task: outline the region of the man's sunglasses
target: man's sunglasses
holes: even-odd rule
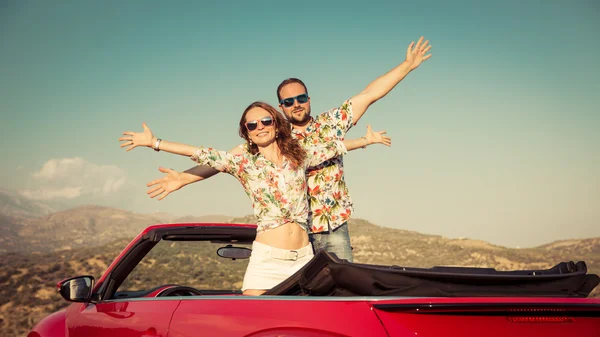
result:
[[[245,124],[248,131],[252,131],[256,129],[257,129],[259,121],[257,120],[253,120],[255,121],[246,122]],[[264,126],[267,127],[273,125],[273,118],[269,116],[260,119],[260,123]]]
[[[295,100],[302,104],[308,102],[308,94],[305,93],[294,97],[292,97],[286,98],[281,100],[280,103],[281,104],[282,104],[286,107],[291,107],[294,103]]]

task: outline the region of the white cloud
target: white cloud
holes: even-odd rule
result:
[[[58,198],[69,199],[73,199],[81,196],[81,192],[82,186],[78,187],[66,187],[61,189],[51,188],[40,188],[36,190],[25,190],[21,191],[22,195],[30,199],[37,200],[49,200]]]
[[[118,167],[113,165],[100,165],[92,163],[80,157],[73,158],[53,159],[47,161],[39,171],[33,173],[33,182],[36,186],[32,188],[20,191],[23,195],[31,199],[41,200],[62,199],[74,199],[80,197],[100,197],[107,196],[119,191],[125,185],[126,179],[124,171]]]
[[[87,162],[83,159],[79,157],[74,158],[54,159],[50,160],[45,163],[40,171],[34,173],[33,177],[38,180],[46,180],[44,181],[66,178],[71,174],[76,173],[83,171],[85,166]],[[96,166],[95,164],[88,163],[88,164]]]
[[[125,181],[125,177],[122,177],[118,179],[108,179],[105,183],[102,190],[103,194],[106,195],[116,192],[124,185]]]

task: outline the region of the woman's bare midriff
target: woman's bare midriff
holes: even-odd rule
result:
[[[264,232],[256,236],[256,241],[276,248],[292,250],[303,248],[309,244],[309,240],[307,232],[298,224],[294,222],[290,222],[281,226]]]

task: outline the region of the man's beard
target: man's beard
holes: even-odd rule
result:
[[[310,110],[300,109],[298,110],[292,111],[290,115],[290,120],[291,124],[296,125],[304,126],[305,125],[309,122],[311,118],[310,115]],[[299,111],[301,112],[305,112],[304,113],[303,117],[296,117],[294,114]]]

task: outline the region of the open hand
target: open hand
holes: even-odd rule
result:
[[[122,141],[120,148],[127,147],[126,151],[130,151],[136,147],[141,146],[152,147],[153,141],[154,141],[154,137],[152,132],[144,122],[142,125],[144,131],[139,133],[133,132],[131,131],[123,132],[123,137],[119,138],[119,141]]]
[[[174,170],[161,167],[159,167],[159,171],[166,174],[165,176],[159,179],[152,181],[147,184],[148,187],[152,187],[146,192],[152,199],[158,196],[158,200],[162,200],[171,193],[186,185],[182,178],[182,174]]]
[[[422,62],[428,59],[432,56],[431,54],[425,55],[431,50],[431,45],[428,45],[429,41],[428,40],[423,43],[424,37],[420,37],[415,47],[414,41],[409,45],[406,54],[406,61],[409,65],[411,70],[413,70],[419,66]]]
[[[368,126],[367,124],[367,132],[366,136],[368,144],[371,144],[380,143],[387,146],[391,146],[391,138],[384,135],[388,132],[382,131],[374,132],[369,124]]]

